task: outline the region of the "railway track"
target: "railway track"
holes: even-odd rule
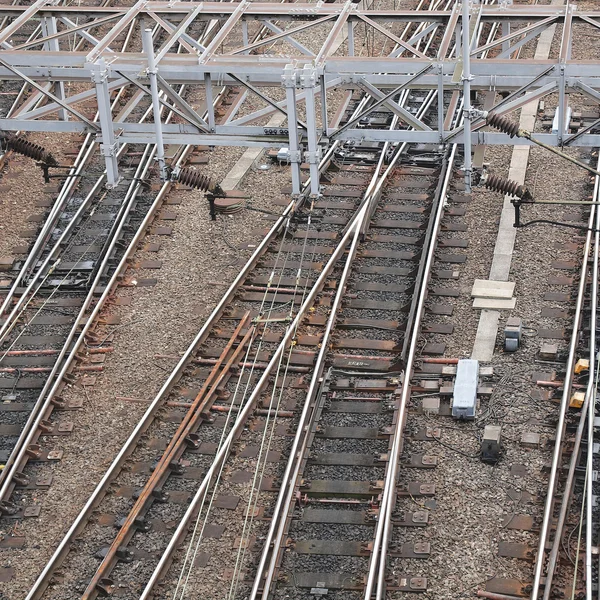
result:
[[[153,552],[128,550],[127,546],[142,521],[156,547],[159,533],[168,542],[169,531],[153,531],[145,524],[174,519],[186,508],[194,481],[212,464],[215,469],[211,448],[221,431],[235,437],[245,426],[244,414],[253,408],[277,361],[281,361],[293,333],[299,337],[286,363],[286,372],[307,376],[312,371],[322,323],[318,313],[329,306],[334,286],[329,273],[359,225],[354,213],[358,203],[360,218],[367,214],[368,205],[360,202],[363,192],[356,187],[369,185],[370,177],[356,178],[356,172],[373,173],[373,166],[352,165],[349,155],[331,184],[324,183],[323,199],[296,213],[286,210],[215,312],[218,323],[210,319],[108,472],[65,541],[79,537],[78,552],[69,554],[67,571],[80,574],[93,553],[104,558],[83,597],[94,597],[116,570],[115,576],[122,571],[121,557],[128,561],[139,556],[152,568]],[[425,243],[431,211],[429,188],[435,188],[438,174],[432,167],[418,167],[419,156],[411,158],[412,165],[391,167],[392,176],[403,182],[395,203],[375,215],[378,232],[361,253],[362,268],[356,285],[365,299],[350,300],[348,336],[337,342],[337,361],[350,368],[388,370],[402,352],[397,340],[403,324],[402,310],[410,311],[410,296],[418,276],[423,276],[418,267],[421,244]],[[226,400],[236,401],[236,390],[252,391],[252,400],[244,398],[235,422],[229,419],[205,423],[211,407],[220,398],[215,410],[238,410]],[[299,335],[297,326],[318,297],[318,307],[313,315],[315,334]],[[385,342],[364,338],[364,330],[373,326],[372,316],[376,327],[384,321]],[[93,507],[103,526],[95,523],[83,530]],[[365,151],[377,158],[382,148],[361,149],[357,151],[363,164]],[[382,356],[366,357],[361,353],[382,347]],[[381,301],[381,290],[391,285],[388,299]],[[99,540],[113,541],[108,548],[97,548]],[[122,584],[137,594],[134,580]],[[133,503],[126,520],[122,521],[124,507]],[[165,440],[172,440],[160,459],[160,451]],[[123,526],[114,540],[111,526]],[[184,415],[167,407],[190,408]],[[122,469],[125,459],[137,466]],[[50,590],[49,595],[65,593],[60,585],[60,591]],[[105,496],[109,486],[118,493]],[[139,581],[142,572],[135,570],[135,579]],[[396,318],[388,323],[391,309]],[[179,501],[160,504],[172,497]],[[33,598],[44,588],[40,584]],[[273,239],[281,229],[281,239]]]
[[[594,524],[597,520],[594,498],[597,486],[598,451],[596,425],[596,412],[598,377],[598,348],[597,327],[598,303],[598,264],[600,253],[598,226],[599,218],[598,206],[592,205],[589,212],[575,301],[575,310],[561,391],[559,412],[543,517],[540,528],[540,541],[535,563],[532,595],[547,600],[558,592],[575,595],[585,593],[585,598],[593,598],[598,580],[598,565],[594,558],[597,535]],[[600,181],[596,176],[591,200],[598,203]],[[588,361],[587,377],[581,381],[580,360]],[[577,395],[581,395],[580,412],[573,412]]]
[[[154,166],[155,150],[152,146],[120,148],[125,178],[115,189],[104,189],[105,175],[93,136],[87,135],[68,177],[50,211],[25,261],[13,265],[14,275],[3,292],[2,310],[7,315],[0,323],[0,384],[6,392],[3,405],[9,421],[2,433],[2,456],[4,468],[0,475],[2,512],[12,517],[33,516],[36,509],[17,510],[15,502],[8,500],[16,487],[37,490],[36,478],[24,474],[23,469],[29,461],[61,460],[60,452],[39,452],[39,438],[70,433],[72,426],[68,421],[51,423],[50,418],[55,409],[73,410],[77,406],[66,406],[59,396],[77,373],[102,371],[102,356],[111,349],[93,336],[92,328],[97,325],[96,319],[127,265],[127,260],[157,216],[172,183],[167,181],[156,195],[151,194],[144,183]],[[180,148],[173,158],[174,166],[183,166],[191,153],[192,148]],[[86,346],[95,364],[75,365],[82,357],[78,354]],[[150,110],[142,104],[135,109],[142,120],[149,118]],[[113,98],[115,107],[126,100],[123,89]],[[224,89],[215,99],[217,106],[227,96]],[[131,27],[123,43],[131,43]],[[41,477],[42,488],[52,480]]]
[[[364,194],[360,189],[350,192],[348,188],[335,191],[335,184],[365,185],[369,183],[369,178],[363,182],[351,177],[344,177],[350,168],[356,171],[357,167],[351,164],[353,152],[360,157],[360,162],[365,164],[365,155],[373,156],[369,162],[378,164],[377,171],[381,170],[383,158],[382,147],[368,148],[355,148],[345,155],[345,162],[340,169],[341,175],[334,179],[331,194],[325,189],[323,202],[311,203],[308,214],[298,211],[290,219],[293,202],[286,210],[250,262],[213,315],[219,316],[227,301],[231,301],[237,290],[236,286],[244,280],[243,293],[234,305],[233,313],[226,314],[228,319],[253,319],[252,330],[243,335],[260,336],[259,346],[247,354],[241,368],[247,367],[252,359],[251,376],[256,369],[264,369],[258,383],[244,407],[240,409],[236,422],[232,425],[228,435],[233,438],[244,423],[245,413],[252,409],[277,360],[282,360],[286,345],[297,328],[301,318],[320,292],[328,274],[337,259],[342,255],[349,240],[354,237],[354,249],[360,233],[368,222],[367,217],[373,210],[381,193],[377,175],[370,183],[374,186],[368,201],[360,203],[352,221],[347,216],[357,209],[352,202],[339,203],[325,198],[343,197],[360,199]],[[204,409],[212,403],[218,391],[217,385],[209,386],[210,382],[220,381],[224,374],[219,372],[225,363],[239,368],[239,355],[229,356],[228,352],[244,352],[247,337],[236,345],[240,332],[227,330],[222,334],[217,330],[212,336],[218,338],[222,336],[230,342],[224,347],[217,346],[198,351],[198,344],[205,341],[213,319],[209,319],[185,357],[174,372],[130,439],[124,447],[54,555],[28,597],[40,597],[57,567],[61,564],[75,537],[81,536],[93,509],[102,511],[101,524],[116,524],[122,528],[109,547],[101,549],[97,556],[102,557],[102,562],[83,593],[84,597],[93,597],[97,594],[109,592],[113,583],[109,577],[113,570],[118,574],[123,560],[128,562],[137,558],[136,551],[127,549],[127,544],[138,528],[149,530],[146,514],[150,509],[160,510],[160,501],[175,496],[181,500],[189,494],[190,485],[181,466],[174,466],[173,456],[178,456],[177,465],[183,465],[182,453],[200,449],[202,442],[196,435],[216,435],[204,426],[194,431],[205,418],[206,410],[198,411],[198,406],[193,406],[180,427],[172,434],[174,417],[160,420],[155,418],[156,409],[170,402],[177,406],[183,399],[168,400],[166,396],[175,381],[180,389],[183,370],[188,367],[190,360],[199,364],[214,367],[209,373],[203,372],[206,379],[204,383],[196,381],[187,385],[185,389],[194,389],[193,384],[201,386],[201,392],[195,396],[196,404],[201,403]],[[396,315],[404,310],[414,314],[417,307],[411,307],[410,295],[428,273],[418,267],[419,252],[410,251],[412,247],[432,240],[431,226],[424,225],[422,219],[433,214],[439,228],[440,208],[432,212],[431,207],[427,206],[430,196],[422,191],[436,186],[437,175],[435,166],[439,165],[439,152],[434,148],[430,148],[428,156],[413,157],[411,167],[390,167],[387,172],[408,178],[403,187],[408,191],[397,197],[401,202],[387,209],[389,218],[377,221],[379,229],[387,232],[372,240],[374,247],[365,249],[361,260],[373,259],[374,265],[365,267],[365,282],[356,284],[362,295],[367,296],[367,301],[358,300],[347,310],[364,311],[385,314],[391,308]],[[383,343],[361,337],[359,332],[363,332],[364,326],[371,327],[374,323],[361,323],[358,316],[358,330],[350,319],[349,327],[350,334],[343,343],[338,342],[342,351],[337,358],[350,367],[364,368],[374,363],[384,372],[396,361],[395,352],[402,352],[398,345],[397,334],[390,333],[387,340]],[[157,450],[151,444],[149,449],[146,439],[150,431],[154,439],[172,439],[171,445],[156,465],[150,464],[152,474],[148,480],[147,465],[134,469],[133,474],[121,470],[127,456],[137,454],[147,458],[149,450]],[[307,349],[298,348],[290,353],[286,372],[309,373],[317,352],[309,348],[319,343],[318,336],[309,335],[307,339]],[[281,229],[285,232],[281,240],[276,242],[274,247],[277,251],[274,260],[266,258],[256,265],[259,270],[251,273],[249,286],[245,280],[258,259],[275,233]],[[67,561],[75,561],[67,567],[67,572],[80,574],[85,570],[84,563],[89,563],[90,545],[82,551],[70,554]],[[117,486],[122,493],[117,493],[118,498],[135,499],[133,507],[124,521],[118,517],[119,506],[123,509],[123,500],[105,496],[108,485]],[[171,471],[185,475],[180,479],[169,478],[169,483],[181,481],[184,489],[174,490],[172,494],[162,492],[162,481]],[[390,291],[390,303],[374,299],[381,296],[382,289],[390,285],[390,278],[406,277],[408,285],[394,284]],[[91,542],[96,545],[99,539],[112,537],[109,530],[100,531],[93,525],[87,529]],[[121,590],[125,587],[136,593],[141,573],[136,569],[135,580],[119,584]],[[384,349],[384,356],[373,359],[360,354],[364,349],[371,350],[378,347]],[[64,593],[65,586],[77,584],[70,578],[48,591],[50,595]],[[378,264],[382,259],[407,261],[406,266],[388,267]],[[244,370],[233,383],[238,390],[241,386],[248,390],[251,377],[245,382],[241,378]],[[199,475],[202,464],[194,457],[193,468],[186,470]],[[142,550],[141,554],[151,566],[154,553]],[[217,468],[219,461],[211,462],[205,458],[204,467],[211,465],[209,473]],[[325,271],[321,271],[323,264],[315,259],[331,257]],[[441,201],[444,191],[438,186],[437,207],[441,206]],[[417,236],[393,235],[397,229],[407,233],[417,233]],[[325,160],[324,165],[331,164],[335,147]],[[153,428],[171,430],[170,435],[157,433]],[[160,514],[153,522],[165,522],[166,514]],[[395,162],[405,151],[404,146],[396,153]],[[301,276],[303,268],[308,270],[307,281]],[[407,219],[396,219],[394,213],[406,215]],[[221,424],[224,433],[228,432],[228,423]],[[179,508],[170,502],[167,511]],[[427,232],[424,239],[419,234],[423,229]],[[419,161],[424,162],[428,167],[418,167]],[[326,297],[319,301],[326,307],[327,301]],[[395,324],[392,329],[400,327],[400,319]],[[194,511],[193,501],[187,511]],[[386,319],[375,319],[376,327],[379,322]],[[293,310],[296,304],[300,304],[298,311]],[[342,243],[336,240],[342,234]],[[153,532],[150,537],[154,537],[159,532]],[[220,391],[226,398],[228,393]],[[229,410],[235,410],[232,403]],[[410,266],[410,261],[415,259],[414,263]],[[402,297],[406,302],[400,304]],[[230,443],[219,451],[229,447]],[[104,512],[104,506],[110,507]],[[154,538],[152,544],[158,544]],[[219,410],[226,410],[222,405]],[[147,485],[140,485],[145,480]],[[215,442],[208,441],[209,446]],[[140,437],[143,443],[139,446]],[[269,331],[262,331],[263,327]]]
[[[415,398],[433,389],[431,382],[454,372],[430,357],[444,353],[441,346],[420,341],[423,314],[450,316],[452,308],[436,297],[455,297],[453,265],[464,260],[453,248],[465,248],[461,186],[452,184],[456,148],[395,149],[387,171],[388,147],[333,147],[322,165],[322,197],[289,203],[176,367],[45,568],[27,598],[118,595],[144,598],[166,593],[184,599],[189,588],[234,597],[309,597],[322,594],[335,598],[384,597],[388,593],[427,592],[428,582],[416,565],[430,554],[430,544],[420,534],[430,518],[428,506],[434,506],[435,486],[427,477],[438,461],[426,452],[402,453],[407,445],[426,448],[441,442],[440,428],[428,425],[410,432],[404,427]],[[590,368],[594,367],[598,236],[589,231],[582,275],[548,496],[536,562],[536,587],[550,559],[543,592],[546,599],[565,528],[552,536],[553,517],[567,518],[583,449],[594,446],[595,377],[590,379],[572,451],[564,437],[570,395],[569,375],[582,351],[577,342],[584,310],[586,281],[592,272]],[[11,344],[4,374],[17,377],[14,389],[40,372],[27,346],[16,351]],[[73,322],[77,307],[72,286],[64,300],[31,302],[37,318],[29,327],[52,325],[39,318],[40,310],[61,309],[63,321]],[[73,268],[82,257],[65,255],[54,275],[76,287],[87,271]],[[595,456],[588,452],[584,495],[591,497]],[[595,574],[588,540],[585,563],[588,586]],[[446,323],[432,323],[424,331],[442,335],[453,330]],[[361,97],[352,98],[345,119],[363,110]],[[61,434],[60,428],[41,422],[40,435]],[[417,110],[428,100],[405,94],[404,99]],[[106,214],[112,221],[115,198],[104,195]],[[32,480],[17,473],[12,483],[28,489]],[[560,461],[571,452],[570,468],[563,474]],[[135,224],[136,240],[143,230],[145,221]],[[369,118],[389,119],[389,113],[374,113]],[[563,489],[561,504],[554,501],[557,489]],[[591,507],[585,526],[593,527]],[[102,342],[90,354],[105,352]],[[398,510],[410,498],[412,509]],[[109,289],[110,277],[98,284]],[[447,101],[457,109],[457,96]],[[47,358],[59,350],[49,348]]]

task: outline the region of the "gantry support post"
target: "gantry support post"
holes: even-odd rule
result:
[[[324,73],[320,78],[321,98],[321,114],[322,130],[324,136],[328,130],[328,117],[327,110],[328,112],[327,93],[326,77]]]
[[[317,84],[316,80],[317,76],[316,69],[310,65],[305,65],[304,69],[300,72],[300,85],[305,91],[307,135],[308,149],[305,155],[306,161],[309,165],[310,179],[310,194],[314,197],[318,197],[320,191],[319,172],[319,165],[321,157],[321,151],[318,145],[318,140],[314,89]]]
[[[348,56],[354,56],[355,54],[354,28],[354,21],[348,21],[347,27],[348,27],[347,37],[348,51]]]
[[[297,76],[296,71],[293,65],[286,65],[282,77],[282,84],[286,92],[289,140],[289,148],[292,179],[292,194],[296,196],[300,194],[301,190],[301,154],[299,142],[296,101],[296,94]]]
[[[565,90],[565,65],[560,63],[558,80],[559,96],[558,107],[557,140],[559,146],[563,146],[565,130],[566,130],[565,123],[567,111],[566,110],[566,98],[567,98]]]
[[[501,33],[502,37],[510,36],[511,31],[511,27],[509,21],[503,21],[502,24],[502,31]],[[502,51],[507,53],[510,48],[510,40],[506,40],[502,45]],[[513,3],[512,0],[502,0],[501,5],[503,7],[507,7]]]
[[[248,22],[246,18],[243,18],[241,22],[242,24],[242,42],[244,47],[249,45],[249,43]],[[249,54],[249,50],[248,50],[243,53],[245,54]]]
[[[213,133],[215,132],[216,124],[214,106],[214,99],[212,83],[212,78],[210,74],[206,73],[204,77],[205,85],[205,95],[206,103],[207,119],[209,127],[210,132]]]
[[[472,116],[471,97],[470,47],[469,6],[469,0],[463,0],[462,7],[462,50],[463,72],[462,78],[463,88],[463,105],[464,127],[464,164],[465,186],[465,193],[470,195],[472,184],[472,174],[471,137],[472,125],[471,120]]]
[[[107,178],[107,187],[112,188],[117,187],[119,180],[118,163],[117,159],[118,147],[114,134],[111,107],[110,94],[108,86],[108,79],[107,66],[104,59],[101,58],[93,65],[97,68],[93,71],[92,79],[95,84],[98,110],[102,140],[100,147],[101,152],[105,159]]]
[[[157,77],[157,68],[155,60],[152,36],[152,29],[144,29],[142,33],[143,50],[147,57],[148,65],[147,71],[150,82],[156,138],[156,158],[159,166],[161,179],[164,180],[168,179],[168,175],[165,160],[161,116],[161,108],[159,96]]]
[[[57,26],[57,21],[56,17],[42,17],[41,22],[42,36],[47,37],[57,35],[58,31]],[[66,98],[65,93],[64,81],[59,81],[54,84],[54,92],[57,97],[64,102]],[[45,48],[51,52],[59,52],[60,50],[59,42],[58,38],[49,39],[45,44]],[[60,109],[58,113],[60,120],[68,120],[68,112],[64,109]]]
[[[437,114],[439,138],[439,142],[443,143],[445,115],[444,112],[444,94],[443,71],[443,64],[439,63],[436,67],[437,72],[438,76],[437,97]]]

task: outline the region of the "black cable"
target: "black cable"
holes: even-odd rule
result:
[[[586,226],[578,225],[550,220],[542,219],[536,219],[525,223],[521,223],[519,226],[513,225],[515,227],[519,228],[523,228],[531,225],[542,224],[546,224],[565,227],[579,230],[590,231],[594,233],[600,232],[600,229],[587,227]]]
[[[247,209],[247,210],[251,210],[256,212],[260,212],[266,214],[278,217],[282,217],[282,213],[278,213],[276,212],[258,208],[253,206],[248,203],[245,203],[247,204],[243,207]]]
[[[439,443],[441,445],[446,448],[464,456],[469,459],[473,460],[474,459],[479,459],[479,455],[472,455],[465,452],[446,443],[441,441],[439,438],[434,436],[433,439]]]

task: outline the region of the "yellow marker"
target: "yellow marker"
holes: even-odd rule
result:
[[[581,408],[585,399],[585,393],[583,392],[575,392],[571,397],[569,406],[571,407],[569,408]]]
[[[574,370],[576,374],[589,370],[589,360],[587,359],[579,359],[576,364]]]

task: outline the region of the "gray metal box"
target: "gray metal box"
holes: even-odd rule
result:
[[[481,445],[481,460],[485,462],[495,463],[500,459],[501,447],[501,426],[495,425],[487,425],[484,430],[483,439]]]
[[[276,157],[279,162],[282,162],[289,163],[291,158],[291,154],[290,151],[288,147],[282,147],[278,152]]]
[[[477,393],[479,373],[479,365],[477,360],[463,359],[458,361],[453,393],[452,412],[453,417],[459,419],[475,419],[477,404]]]

